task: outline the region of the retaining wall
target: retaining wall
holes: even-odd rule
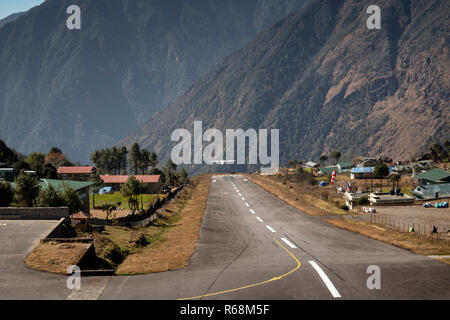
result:
[[[16,219],[21,220],[58,220],[62,218],[70,219],[68,207],[48,208],[20,207],[22,208],[6,207],[7,208],[0,207],[0,220],[12,220]]]

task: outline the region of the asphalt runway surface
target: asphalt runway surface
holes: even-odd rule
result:
[[[43,298],[38,293],[52,285],[56,288],[50,299],[187,299],[248,299],[252,300],[279,299],[450,299],[450,267],[432,259],[330,225],[322,221],[322,217],[309,216],[290,206],[240,175],[213,176],[207,205],[195,251],[187,267],[174,271],[134,276],[94,277],[82,278],[81,290],[68,291],[60,288],[66,284],[66,277],[47,274],[29,270],[37,280],[32,293],[24,294],[24,288],[14,287],[15,280],[20,287],[20,275],[12,272],[13,280],[7,274],[0,277],[0,287],[7,280],[8,290],[0,289],[0,299],[4,299],[7,292],[13,298]],[[368,289],[367,282],[370,275],[366,270],[371,266],[379,267],[381,289]],[[2,269],[14,268],[19,261],[9,259],[7,263],[2,261]],[[51,279],[50,283],[45,283],[44,279]]]

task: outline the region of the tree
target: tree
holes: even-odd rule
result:
[[[15,180],[16,187],[15,194],[16,200],[19,204],[19,205],[31,207],[34,201],[39,194],[40,190],[39,182],[36,176],[32,175],[26,173],[22,170]]]
[[[61,149],[60,149],[56,147],[52,147],[48,153],[45,159],[46,162],[51,164],[53,167],[58,168],[61,166],[73,166],[73,163],[68,160],[66,154],[62,153]]]
[[[322,165],[324,165],[324,164],[328,159],[329,158],[325,155],[321,155],[319,159]]]
[[[69,213],[71,214],[79,212],[83,207],[83,203],[81,199],[79,197],[77,192],[68,186],[64,186],[64,190],[62,193],[62,198],[64,199],[65,203],[69,208]]]
[[[130,209],[134,214],[134,212],[139,210],[139,195],[141,195],[144,189],[144,184],[142,183],[133,176],[130,176],[125,184],[122,185],[120,191],[123,196],[127,198],[128,205]],[[141,198],[141,207],[142,205],[142,196]]]
[[[43,168],[41,176],[42,178],[51,179],[58,179],[57,171],[55,167],[49,163],[46,163]]]
[[[37,174],[40,178],[42,175],[45,163],[45,156],[43,153],[35,152],[31,152],[26,159],[26,161],[29,165],[31,169],[32,170],[36,171]]]
[[[100,150],[95,150],[91,155],[90,159],[95,166],[98,170],[99,172],[103,173],[104,171],[104,165],[102,159],[102,151]]]
[[[45,189],[41,189],[38,196],[34,201],[34,206],[39,207],[58,207],[65,206],[66,204],[65,200],[62,195],[62,193],[57,190],[54,189],[53,186],[49,185],[49,187]]]
[[[119,157],[121,165],[120,166],[122,170],[123,171],[127,172],[128,164],[127,157],[128,151],[126,147],[125,146],[121,148],[119,152]]]
[[[141,154],[140,147],[138,143],[134,143],[131,148],[130,154],[129,161],[131,165],[135,175],[139,174],[138,173],[141,160]]]
[[[142,174],[145,174],[150,164],[150,159],[151,153],[146,149],[142,149],[140,157],[140,167]]]
[[[188,175],[185,169],[183,167],[178,176],[178,181],[183,184],[185,184],[189,182]]]
[[[333,156],[331,157],[335,160],[335,164],[338,163],[339,160],[341,156],[341,153],[338,151],[333,151],[331,155]]]
[[[4,162],[9,164],[11,165],[19,160],[19,156],[18,156],[17,152],[7,146],[5,142],[1,139],[0,140],[0,162]]]
[[[430,152],[431,150],[432,159],[435,161],[437,161],[441,159],[441,154],[443,153],[444,149],[444,147],[439,143],[433,143],[429,146]]]
[[[24,171],[31,170],[29,163],[23,160],[19,160],[13,164],[13,167],[15,172],[19,172]]]
[[[10,184],[8,183],[0,183],[0,207],[9,207],[9,206],[13,200],[14,196],[14,192]]]
[[[303,164],[303,161],[296,159],[292,159],[294,160],[289,160],[288,163],[288,167],[294,167],[299,166]]]
[[[381,189],[382,187],[382,179],[383,179],[387,177],[389,173],[389,169],[386,163],[382,162],[380,162],[375,165],[373,173],[374,173],[374,177],[377,179],[380,179],[381,185]]]
[[[155,152],[151,152],[150,154],[149,161],[149,165],[153,168],[151,169],[155,169],[159,161],[158,158],[157,154]]]
[[[92,199],[92,203],[94,209],[95,207],[95,194],[97,194],[102,186],[103,184],[103,182],[98,174],[91,174],[88,180],[95,183],[91,186],[93,191]]]
[[[169,159],[165,168],[164,169],[165,180],[165,184],[169,186],[173,186],[177,184],[178,181],[176,173],[177,165],[170,159]]]

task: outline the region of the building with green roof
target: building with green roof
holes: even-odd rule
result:
[[[434,168],[434,169],[418,174],[415,175],[414,178],[418,179],[420,185],[431,184],[439,184],[450,183],[450,172]]]
[[[422,200],[429,200],[433,199],[446,198],[450,197],[450,183],[442,183],[440,184],[433,184],[421,185],[417,187],[413,190],[411,192],[417,199]]]
[[[54,179],[39,179],[39,184],[41,189],[46,189],[51,185],[54,189],[62,192],[65,187],[69,187],[78,193],[79,197],[84,202],[83,211],[90,213],[89,196],[89,187],[94,184],[94,182],[86,181],[59,180]],[[14,188],[16,187],[14,182],[10,184]]]
[[[331,175],[334,170],[338,171],[338,168],[335,166],[331,166],[333,167],[323,167],[319,168],[319,169],[318,173],[324,175]]]
[[[344,162],[339,162],[337,165],[338,169],[340,170],[344,170],[351,169],[353,165],[354,164],[350,161],[342,161]]]

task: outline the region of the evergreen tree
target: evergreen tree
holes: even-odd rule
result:
[[[134,143],[131,148],[129,160],[129,162],[133,170],[135,175],[137,175],[138,174],[141,160],[141,152],[140,147],[138,143]]]

